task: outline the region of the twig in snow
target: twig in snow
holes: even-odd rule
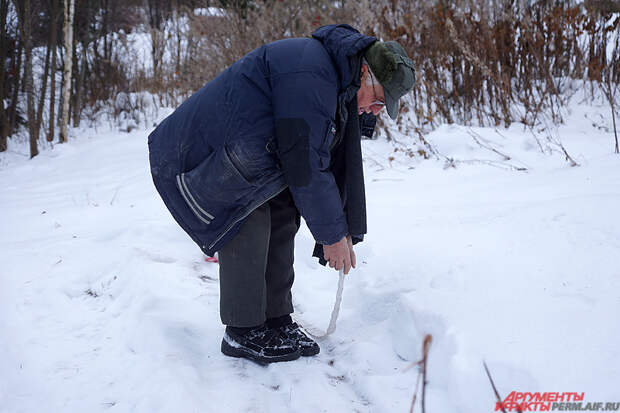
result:
[[[428,334],[424,337],[423,346],[423,354],[422,359],[412,365],[416,365],[419,367],[419,371],[416,383],[414,395],[413,395],[410,409],[410,413],[413,413],[414,406],[416,401],[419,390],[420,379],[422,379],[421,396],[421,409],[422,413],[425,413],[425,393],[427,381],[426,378],[427,374],[427,365],[428,355],[432,341],[432,335]]]
[[[419,391],[419,387],[421,375],[419,373],[416,380],[416,383],[414,389],[414,393],[412,399],[410,410],[410,413],[413,413],[414,406],[417,398],[417,395]]]
[[[496,167],[501,169],[519,171],[521,172],[528,171],[528,168],[524,166],[519,166],[513,165],[504,161],[486,160],[475,159],[461,160],[446,156],[438,151],[436,151],[435,154],[444,160],[444,164],[443,169],[446,170],[450,168],[456,169],[458,164],[477,164],[475,163]],[[497,152],[505,158],[511,159],[506,155]],[[491,148],[485,148],[487,149],[494,150]]]
[[[439,155],[437,150],[424,138],[424,136],[419,128],[415,128],[415,130],[418,136],[418,138],[429,151],[433,155],[437,156]]]
[[[486,364],[487,363],[483,361],[483,365],[485,369],[487,375],[489,379],[494,392],[497,399],[498,404],[500,407],[503,413],[507,413],[503,406],[502,401],[502,399],[497,389]],[[522,410],[517,405],[517,411],[518,413],[522,413]]]
[[[422,374],[423,378],[422,393],[422,400],[421,398],[422,406],[422,413],[425,413],[425,391],[427,382],[426,378],[427,368],[427,358],[431,343],[432,343],[432,337],[430,334],[425,337],[423,346],[423,350],[424,358],[423,356]]]
[[[529,127],[531,128],[528,128],[533,137],[537,143],[541,152],[541,153],[545,154],[546,152],[540,141],[540,140],[533,130],[533,127]]]
[[[465,164],[481,164],[490,166],[495,167],[506,170],[512,170],[522,172],[528,171],[527,167],[521,167],[498,161],[488,160],[473,159],[465,160],[457,160],[450,158],[448,164],[444,165],[444,169],[451,167],[456,168],[456,165],[460,163]]]
[[[497,134],[501,137],[505,139],[507,139],[506,136],[505,136],[499,132],[497,128],[496,129],[495,127],[494,132]]]
[[[472,130],[468,129],[468,133],[478,145],[485,149],[489,150],[497,154],[503,158],[503,160],[507,161],[511,160],[511,157],[499,151],[487,144],[480,142],[483,138],[478,134]]]
[[[120,188],[120,187],[121,186],[117,187],[113,196],[110,202],[111,207],[112,206],[114,201],[115,201],[115,200]]]
[[[452,158],[446,157],[445,158],[445,162],[443,168],[445,170],[452,168],[456,169],[456,163],[460,161],[458,161]]]
[[[565,159],[569,162],[571,167],[580,166],[568,153],[565,148],[561,142],[559,138],[553,137],[550,133],[547,137],[548,141],[558,146],[561,150],[565,156]]]
[[[580,166],[568,153],[564,147],[561,142],[557,141],[556,144],[560,147],[564,154],[566,158],[566,160],[570,162],[570,165],[571,167]]]
[[[385,167],[380,163],[372,157],[366,157],[365,159],[370,161],[378,167],[378,171],[381,171],[385,169]]]
[[[546,138],[548,142],[558,147],[564,155],[566,160],[569,162],[571,167],[580,166],[569,154],[563,145],[558,137],[553,136],[551,129],[544,120],[545,129],[547,132]],[[540,147],[540,143],[533,130],[533,127],[530,127],[530,131],[536,139]],[[553,152],[553,148],[548,144],[549,151],[551,155]]]

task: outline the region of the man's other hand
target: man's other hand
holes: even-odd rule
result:
[[[324,258],[329,262],[329,266],[337,270],[344,269],[344,274],[348,274],[352,265],[355,269],[355,255],[353,251],[352,244],[350,237],[346,236],[336,243],[329,245],[323,245]]]

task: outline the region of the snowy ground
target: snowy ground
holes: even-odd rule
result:
[[[418,372],[408,366],[420,358],[423,335],[434,335],[428,365],[427,412],[492,412],[496,404],[481,362],[486,361],[503,398],[511,392],[584,392],[586,401],[620,402],[620,156],[614,155],[605,108],[576,108],[567,125],[555,132],[580,167],[572,167],[558,154],[542,154],[533,136],[517,126],[501,131],[445,125],[428,138],[444,156],[471,163],[456,162],[456,168],[444,169],[445,161],[413,161],[385,141],[365,142],[369,235],[356,249],[359,265],[347,279],[337,332],[321,342],[320,356],[266,367],[224,356],[218,351],[223,329],[218,316],[218,270],[174,223],[153,188],[147,166],[146,130],[129,134],[76,129],[71,144],[58,146],[29,161],[14,150],[0,158],[0,412],[245,412],[407,412]],[[313,241],[305,226],[297,237],[295,301],[298,318],[315,327],[326,328],[335,295],[337,274],[320,266],[310,257]],[[511,156],[510,162],[473,142],[472,133],[483,143]],[[508,165],[527,168],[526,173],[502,168]],[[500,168],[478,162],[491,160]]]

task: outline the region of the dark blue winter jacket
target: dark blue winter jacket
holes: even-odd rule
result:
[[[321,244],[334,244],[349,232],[341,197],[330,168],[330,150],[347,120],[347,104],[352,101],[359,86],[359,64],[361,52],[377,39],[360,34],[348,25],[323,26],[309,38],[285,39],[265,45],[249,53],[192,95],[156,128],[149,137],[151,169],[155,185],[173,216],[205,253],[211,255],[233,236],[245,218],[256,208],[289,186],[296,205],[317,242]]]

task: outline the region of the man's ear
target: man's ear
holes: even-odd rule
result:
[[[361,67],[360,78],[362,81],[367,74],[369,69],[367,64],[362,63]]]

